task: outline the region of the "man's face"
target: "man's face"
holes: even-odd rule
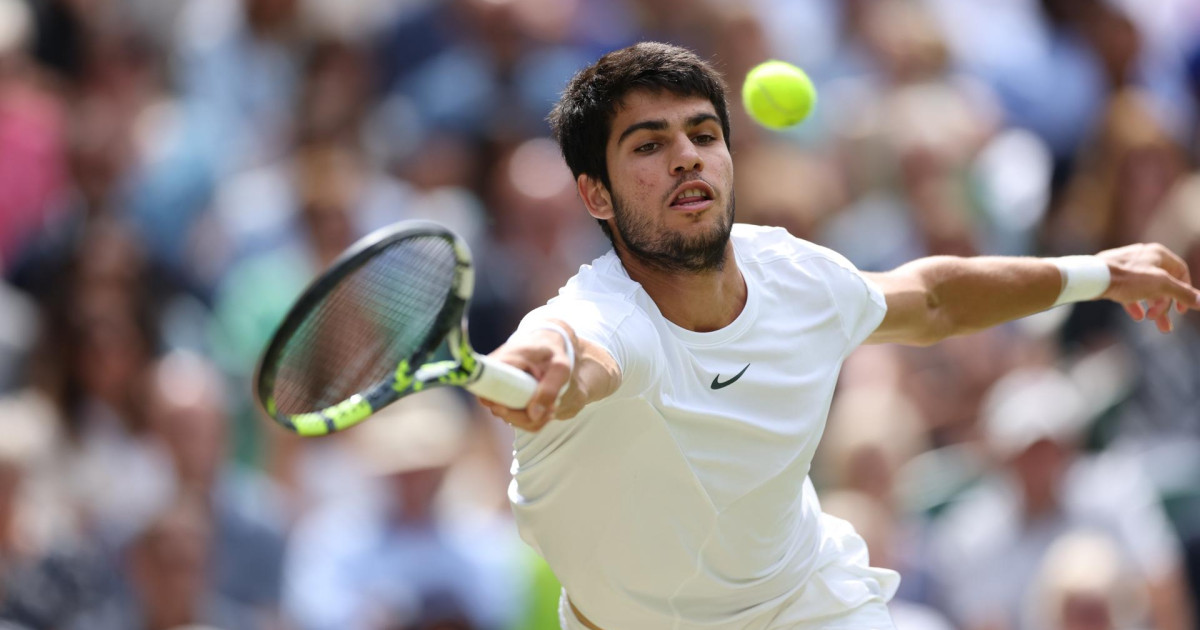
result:
[[[606,151],[617,242],[645,264],[674,271],[709,271],[721,269],[733,219],[732,162],[714,106],[704,97],[640,90],[628,93],[616,111]]]

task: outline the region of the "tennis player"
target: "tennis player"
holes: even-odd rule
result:
[[[510,498],[522,536],[545,558],[563,585],[560,620],[567,630],[754,629],[892,629],[886,604],[898,587],[898,574],[869,566],[865,544],[846,522],[822,514],[807,472],[823,430],[841,363],[859,343],[922,344],[979,330],[1068,302],[1101,298],[1122,302],[1131,316],[1170,331],[1169,308],[1200,308],[1200,297],[1182,260],[1160,245],[1134,245],[1089,256],[1054,259],[932,257],[884,273],[862,273],[839,254],[772,228],[735,224],[729,118],[723,81],[711,67],[686,49],[643,42],[606,55],[572,79],[549,119],[587,210],[610,237],[614,250],[583,267],[547,305],[530,313],[512,338],[492,355],[538,377],[539,389],[527,409],[511,410],[483,401],[517,430]]]

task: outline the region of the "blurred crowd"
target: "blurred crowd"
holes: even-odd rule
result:
[[[645,38],[686,45],[714,62],[731,85],[738,221],[775,225],[839,251],[865,270],[884,270],[925,254],[1068,255],[1155,239],[1200,266],[1200,0],[0,0],[0,628],[7,630],[242,630],[556,629],[556,579],[518,538],[505,499],[512,434],[466,397],[446,391],[409,398],[360,427],[319,441],[293,438],[255,412],[250,385],[258,352],[308,280],[357,237],[396,220],[425,217],[449,225],[471,243],[480,270],[471,319],[474,346],[487,352],[608,243],[582,207],[544,119],[570,75],[607,51]],[[814,473],[826,510],[851,521],[869,542],[873,563],[901,570],[904,582],[892,608],[899,630],[1180,630],[1196,628],[1200,585],[1200,313],[1178,316],[1171,336],[1133,322],[1114,304],[1085,302],[928,348],[864,347],[848,360]],[[814,118],[785,133],[768,132],[747,120],[737,94],[747,69],[771,57],[808,69],[822,95]]]

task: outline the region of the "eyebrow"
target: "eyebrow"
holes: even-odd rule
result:
[[[641,121],[630,125],[624,129],[618,139],[618,147],[628,137],[637,131],[644,129],[655,131],[660,131],[667,128],[668,124],[665,120],[659,119]],[[705,112],[691,116],[685,122],[685,127],[692,128],[700,125],[708,121],[720,122],[719,118],[714,114]]]

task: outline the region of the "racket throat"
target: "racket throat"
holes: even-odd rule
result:
[[[416,392],[431,384],[448,385],[465,387],[478,379],[480,370],[477,364],[474,372],[468,371],[463,364],[456,360],[446,360],[426,364],[420,367],[413,376],[412,387]]]

